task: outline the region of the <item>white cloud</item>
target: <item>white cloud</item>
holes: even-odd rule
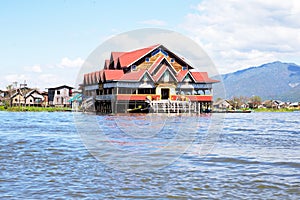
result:
[[[158,26],[162,26],[166,25],[166,22],[161,20],[153,19],[148,20],[140,21],[141,24],[150,25]]]
[[[207,52],[213,60],[222,73],[264,63],[282,59],[287,59],[281,61],[295,62],[300,64],[300,20],[300,2],[296,0],[287,1],[275,0],[256,0],[248,1],[228,0],[224,1],[212,0],[204,0],[194,8],[196,12],[187,14],[183,23],[179,26],[186,30]]]
[[[34,66],[30,66],[24,67],[24,70],[30,72],[35,72],[39,73],[42,72],[41,66],[39,65],[32,65]]]
[[[84,62],[84,60],[83,59],[79,57],[73,60],[70,59],[66,57],[64,57],[58,65],[59,66],[63,68],[77,68],[81,67]]]
[[[27,80],[31,79],[31,76],[27,74],[10,74],[5,76],[4,75],[4,79],[8,84],[12,84],[13,82],[17,82],[18,86],[21,82],[23,85],[24,81],[29,81]]]

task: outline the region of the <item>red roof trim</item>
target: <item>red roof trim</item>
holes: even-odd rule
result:
[[[161,56],[156,59],[154,63],[150,66],[149,71],[151,74],[153,73],[156,67],[160,64],[164,57],[162,54]]]

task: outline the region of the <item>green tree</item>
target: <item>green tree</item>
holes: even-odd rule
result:
[[[262,101],[261,97],[257,96],[252,96],[249,100],[249,107],[253,109],[258,108],[259,104],[260,106]]]

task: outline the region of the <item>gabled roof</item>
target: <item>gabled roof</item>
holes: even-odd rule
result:
[[[194,72],[190,71],[191,74],[195,81],[195,82],[200,83],[216,83],[220,81],[216,80],[215,80],[208,77],[208,73],[206,72]]]
[[[185,80],[185,77],[189,76],[193,81],[194,82],[196,83],[197,82],[193,76],[192,75],[190,71],[188,70],[182,70],[178,72],[177,77],[178,81],[181,82]]]
[[[152,51],[156,48],[160,46],[160,44],[156,44],[158,45],[155,45],[148,47],[136,50],[130,52],[126,52],[119,56],[119,58],[120,64],[122,68],[130,66],[132,64],[138,60],[142,57],[146,55]]]
[[[27,97],[36,92],[36,93],[41,94],[36,90],[32,90],[26,94],[25,97]]]
[[[104,70],[103,75],[103,79],[106,81],[110,81],[119,80],[124,74],[123,70]]]
[[[207,72],[202,72],[192,71],[196,70],[182,58],[166,48],[163,45],[158,44],[144,48],[135,50],[128,52],[111,52],[111,56],[109,60],[105,60],[104,69],[99,71],[89,73],[84,75],[84,85],[92,85],[107,81],[140,81],[146,73],[152,81],[156,82],[160,80],[164,73],[169,72],[172,79],[177,82],[182,82],[188,76],[193,82],[198,83],[215,83],[220,81],[209,78]],[[156,57],[151,57],[150,60],[145,61],[144,58],[151,55]],[[130,69],[130,66],[137,64],[136,68],[137,70]],[[187,70],[181,70],[182,65],[183,66],[187,67]],[[174,58],[175,62],[170,63],[170,58]],[[162,54],[157,55],[156,51],[157,53],[161,52]],[[124,70],[120,70],[121,67]]]
[[[25,95],[26,100],[29,96],[31,96],[36,99],[42,99],[43,101],[44,98],[42,94],[40,92],[36,90],[33,90],[29,92]]]

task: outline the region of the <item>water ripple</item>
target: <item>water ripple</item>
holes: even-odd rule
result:
[[[0,199],[7,199],[296,199],[300,199],[300,155],[300,139],[299,128],[300,120],[299,113],[289,113],[271,114],[267,113],[235,114],[227,115],[224,124],[224,128],[218,142],[210,154],[203,156],[198,151],[201,141],[205,135],[197,135],[191,147],[185,152],[173,163],[159,170],[137,174],[119,171],[108,167],[91,156],[83,144],[76,130],[72,113],[16,113],[0,112]],[[142,151],[149,147],[145,142],[150,142],[156,145],[174,137],[170,131],[176,126],[176,121],[163,132],[159,139],[143,137],[133,139],[113,128],[113,117],[110,117],[110,127],[107,131],[111,138],[110,142],[114,143],[122,148],[129,148]],[[140,126],[147,126],[150,122],[138,117],[136,123]],[[202,118],[204,124],[209,124],[209,117]],[[200,133],[208,129],[203,126],[198,128]],[[135,118],[130,115],[130,119],[135,123]],[[106,117],[99,117],[100,121]],[[154,145],[154,149],[159,147]],[[126,120],[126,116],[122,120]]]

